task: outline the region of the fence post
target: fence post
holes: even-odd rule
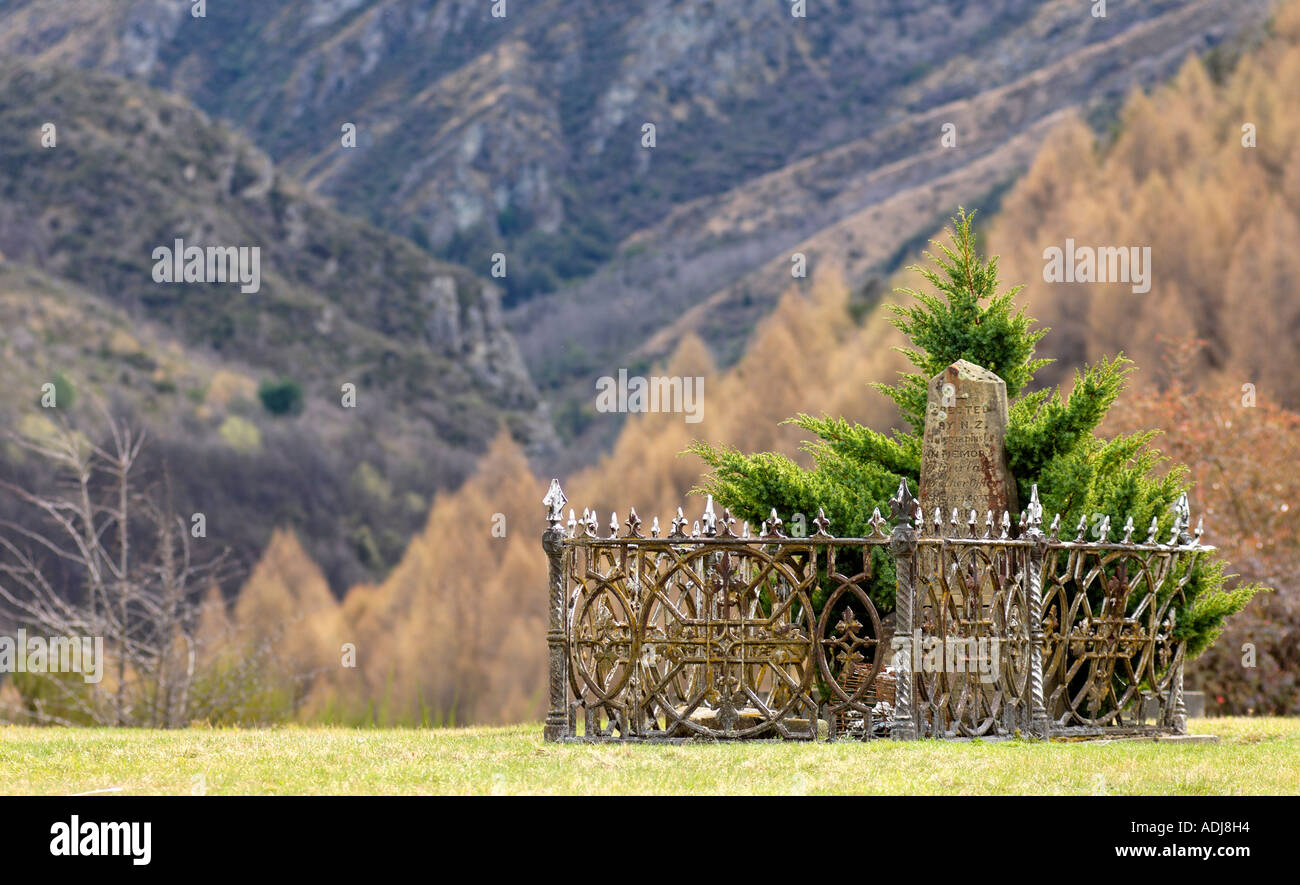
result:
[[[1175,734],[1182,735],[1187,734],[1187,713],[1185,704],[1183,679],[1184,669],[1184,660],[1183,649],[1180,648],[1174,674],[1174,687],[1173,729]]]
[[[896,583],[895,636],[905,636],[910,646],[913,637],[913,622],[916,592],[915,587],[915,561],[917,546],[917,534],[911,523],[916,504],[903,478],[896,495],[890,502],[891,514],[894,524],[890,538],[890,549],[895,559]],[[891,738],[898,740],[912,740],[918,736],[914,717],[915,700],[913,676],[911,668],[915,655],[909,651],[907,663],[898,668],[893,728],[890,733]]]
[[[1028,600],[1030,628],[1030,731],[1036,738],[1047,739],[1050,735],[1050,719],[1045,708],[1043,661],[1044,629],[1044,604],[1042,588],[1042,578],[1044,563],[1047,555],[1047,539],[1042,530],[1042,509],[1035,483],[1027,509],[1028,529],[1026,536],[1033,543],[1028,556]]]
[[[1185,659],[1186,642],[1182,642],[1177,649],[1174,667],[1172,724],[1174,733],[1181,735],[1186,734],[1187,718],[1184,695],[1183,666]],[[1197,527],[1195,541],[1189,533],[1191,515],[1187,494],[1184,492],[1171,508],[1175,514],[1172,537],[1169,544],[1184,547],[1198,546],[1202,529]],[[1187,570],[1189,575],[1193,572],[1198,554],[1193,551]],[[1179,558],[1175,554],[1174,563]]]
[[[543,546],[549,561],[548,609],[549,619],[547,638],[549,654],[549,710],[544,727],[544,739],[552,743],[568,736],[568,719],[565,708],[567,695],[566,679],[565,620],[566,611],[564,565],[563,561],[565,532],[562,526],[562,508],[566,500],[557,479],[553,479],[543,502],[547,509],[548,527],[543,534]]]

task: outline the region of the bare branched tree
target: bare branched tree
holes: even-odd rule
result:
[[[103,639],[103,681],[89,685],[84,678],[38,678],[30,680],[22,701],[27,715],[40,722],[172,727],[188,724],[212,699],[196,699],[194,690],[202,662],[212,657],[199,647],[205,594],[230,575],[228,549],[197,557],[189,523],[171,510],[165,482],[146,487],[139,483],[146,435],[98,404],[97,441],[58,414],[56,432],[38,437],[9,434],[15,446],[55,468],[52,489],[29,488],[12,481],[0,481],[0,489],[22,503],[20,519],[0,519],[0,611],[13,626],[46,636]]]

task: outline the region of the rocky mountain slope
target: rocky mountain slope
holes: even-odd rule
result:
[[[196,20],[185,4],[151,0],[13,0],[0,11],[0,51],[113,72],[186,94],[205,110],[232,123],[337,209],[372,221],[485,275],[495,252],[507,255],[507,316],[535,378],[564,414],[565,432],[591,442],[612,437],[614,422],[589,422],[592,380],[621,366],[642,367],[663,356],[687,330],[702,333],[724,365],[742,353],[754,323],[791,284],[790,255],[804,251],[813,267],[841,266],[856,287],[887,271],[937,227],[958,202],[992,208],[1066,110],[1079,109],[1104,127],[1124,93],[1170,76],[1187,54],[1209,52],[1255,33],[1270,14],[1272,0],[1111,0],[1104,18],[1078,0],[817,0],[797,19],[786,2],[724,3],[707,0],[511,0],[502,19],[482,0],[225,0]],[[341,131],[355,124],[357,148],[340,148]],[[641,145],[646,123],[656,126],[654,148]],[[955,146],[941,143],[944,125],[952,123]]]
[[[503,318],[497,288],[460,268],[437,261],[408,241],[336,212],[281,173],[264,152],[184,100],[119,78],[12,60],[0,64],[0,128],[16,136],[0,143],[0,251],[6,308],[6,401],[13,424],[31,417],[41,381],[60,374],[75,388],[123,400],[160,434],[183,503],[235,529],[243,552],[255,556],[277,521],[300,526],[339,584],[381,572],[419,523],[431,492],[458,482],[503,423],[527,446],[548,446],[552,430]],[[154,250],[181,239],[187,245],[258,247],[261,287],[250,292],[233,283],[158,283]],[[273,415],[258,402],[262,381],[291,381],[303,390],[303,414]],[[355,385],[355,408],[344,408],[345,384]]]

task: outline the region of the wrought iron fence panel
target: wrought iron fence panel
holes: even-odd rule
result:
[[[1160,544],[1154,519],[1147,540],[1134,544],[1131,519],[1115,543],[1104,520],[1094,540],[1059,538],[1059,516],[1045,534],[1036,487],[1014,533],[1010,515],[986,514],[982,534],[975,518],[926,521],[904,483],[891,503],[891,519],[873,513],[868,538],[835,538],[820,511],[809,537],[788,537],[774,511],[755,536],[746,523],[738,535],[729,512],[716,516],[711,499],[691,529],[679,509],[666,534],[656,518],[647,537],[634,510],[623,525],[615,515],[604,537],[592,511],[562,523],[563,493],[554,481],[546,497],[549,527],[542,540],[550,561],[548,740],[819,739],[891,737],[957,738],[1148,731],[1180,732],[1185,728],[1182,689],[1183,644],[1177,638],[1177,620],[1197,558],[1209,549],[1189,534],[1185,498],[1177,504],[1172,538]],[[895,611],[883,618],[872,592],[881,592],[875,561],[893,562]]]
[[[1176,640],[1177,612],[1185,603],[1184,589],[1201,549],[1128,549],[1099,545],[1072,545],[1054,549],[1044,586],[1043,649],[1047,709],[1057,727],[1082,731],[1102,729],[1137,730],[1149,728],[1180,730],[1182,643]]]
[[[919,734],[923,736],[946,737],[957,736],[974,737],[1028,731],[1029,620],[1025,590],[1028,548],[997,543],[965,542],[960,539],[924,540],[918,543],[917,562],[918,624],[907,647],[913,656],[909,664],[917,686]]]
[[[569,698],[568,723],[590,738],[817,738],[817,724],[849,722],[857,732],[869,728],[869,687],[886,660],[880,617],[864,587],[869,571],[841,572],[840,545],[800,539],[739,539],[717,542],[575,538],[567,546],[565,621]],[[819,611],[813,606],[813,595],[828,591]]]

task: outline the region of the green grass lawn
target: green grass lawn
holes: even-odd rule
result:
[[[1193,720],[1190,731],[1221,736],[1218,744],[1135,742],[888,742],[643,745],[553,745],[542,742],[540,725],[438,730],[357,730],[341,728],[207,729],[161,731],[0,726],[0,794],[69,794],[103,790],[131,794],[781,794],[1300,794],[1300,718]]]

